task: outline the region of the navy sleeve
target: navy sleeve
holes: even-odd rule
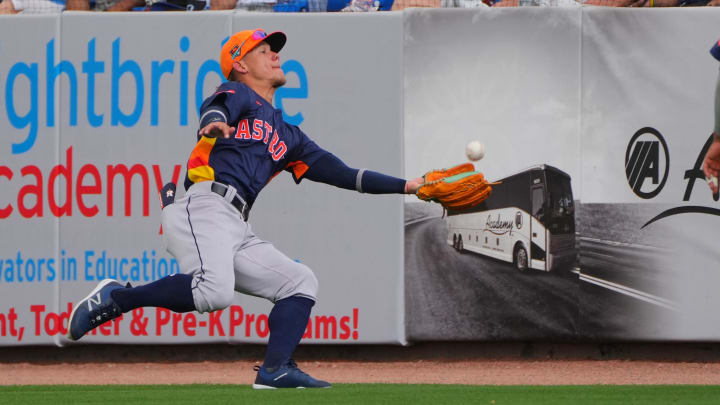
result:
[[[330,153],[326,153],[322,158],[318,159],[314,165],[310,166],[305,174],[305,178],[314,181],[332,185],[337,187],[366,193],[379,194],[400,194],[404,193],[406,181],[395,177],[372,171],[354,169],[347,166],[338,158]]]
[[[335,186],[341,188],[352,190],[356,189],[356,181],[359,170],[350,168],[334,155],[328,152],[326,155],[316,161],[314,165],[310,166],[305,175],[306,178],[312,181],[319,182]]]
[[[219,86],[215,93],[206,99],[200,108],[200,117],[214,105],[223,105],[228,113],[227,120],[228,125],[234,125],[242,114],[248,110],[250,105],[250,90],[244,84],[233,82],[225,82]]]
[[[720,40],[716,42],[715,42],[713,46],[710,51],[711,55],[717,60],[720,61]]]
[[[215,99],[200,117],[200,128],[203,128],[213,122],[223,122],[228,123],[229,112],[221,100]]]
[[[314,142],[296,126],[287,125],[285,130],[292,131],[293,145],[288,154],[288,161],[285,170],[291,173],[295,182],[299,184],[309,167],[313,166],[318,160],[329,153]]]

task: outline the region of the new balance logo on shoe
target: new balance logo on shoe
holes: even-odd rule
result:
[[[95,295],[94,300],[93,297],[89,297],[88,300],[87,305],[88,303],[88,310],[92,310],[93,308],[93,303],[95,306],[99,306],[100,305],[102,301],[100,295],[100,293],[99,293]]]

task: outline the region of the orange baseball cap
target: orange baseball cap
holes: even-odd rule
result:
[[[287,37],[284,33],[277,31],[267,35],[263,29],[255,29],[238,32],[231,36],[227,42],[222,47],[220,58],[220,64],[223,75],[227,78],[232,70],[233,61],[242,59],[247,53],[263,41],[268,43],[273,52],[279,52],[283,47],[286,42]]]

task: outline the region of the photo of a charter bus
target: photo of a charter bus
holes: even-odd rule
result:
[[[546,271],[567,267],[573,264],[576,256],[574,206],[570,176],[557,168],[545,164],[531,167],[521,172],[499,180],[500,184],[494,185],[490,197],[479,205],[468,210],[447,212],[448,236],[448,243],[459,251],[466,250],[513,263],[517,269],[522,270],[529,268]]]

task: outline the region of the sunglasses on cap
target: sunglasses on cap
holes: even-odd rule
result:
[[[251,36],[245,39],[235,51],[232,55],[232,59],[234,59],[238,56],[240,55],[242,48],[248,39],[256,40],[261,40],[267,37],[267,35],[264,30],[260,29],[258,29],[253,32]]]

